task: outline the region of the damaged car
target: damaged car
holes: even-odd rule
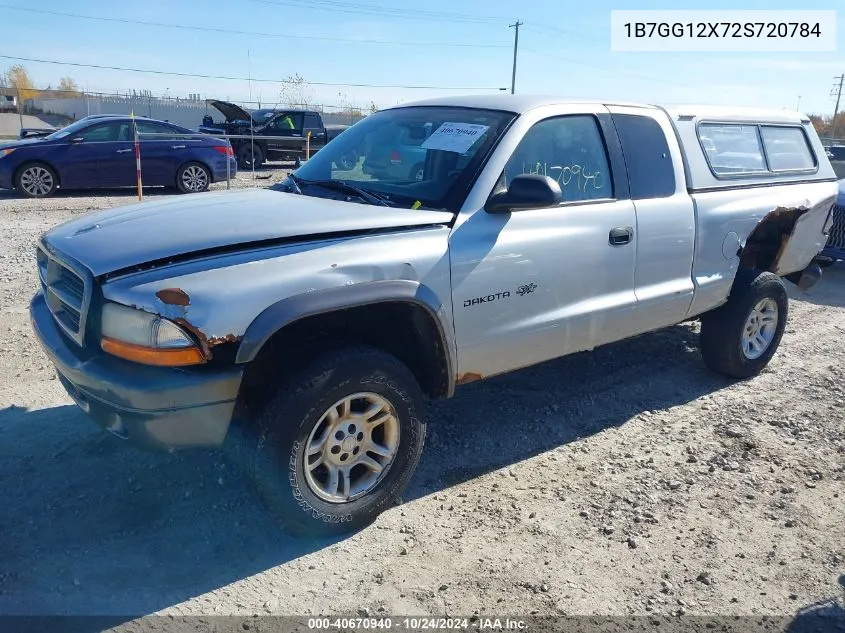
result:
[[[784,110],[662,106],[505,95],[429,99],[380,110],[350,127],[273,189],[212,192],[195,198],[159,200],[87,214],[48,230],[38,241],[36,263],[41,286],[29,305],[33,328],[68,394],[95,423],[127,443],[151,450],[220,449],[242,469],[270,514],[288,531],[304,534],[347,532],[366,525],[397,501],[416,470],[426,440],[428,402],[451,397],[465,385],[687,321],[700,320],[699,348],[706,367],[736,381],[753,377],[767,367],[781,344],[790,313],[786,284],[807,290],[820,280],[819,252],[825,247],[837,194],[836,176],[809,118]],[[411,168],[349,171],[338,166],[354,150],[365,163],[393,152],[397,131],[416,141]]]
[[[208,104],[214,107],[224,116],[224,120],[215,122],[211,115],[206,115],[198,131],[214,135],[228,135],[240,168],[259,168],[267,161],[300,161],[322,149],[327,143],[349,127],[345,125],[325,125],[320,112],[311,110],[266,108],[248,111],[235,104],[211,99]],[[338,158],[338,166],[348,170],[353,169],[359,160],[356,152]]]
[[[827,243],[820,255],[820,262],[824,266],[829,266],[836,262],[845,260],[845,178],[838,180],[839,192],[836,203],[831,212],[832,216]]]

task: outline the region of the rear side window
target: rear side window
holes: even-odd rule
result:
[[[775,171],[804,170],[813,170],[816,165],[805,135],[802,129],[797,127],[777,126],[761,126],[761,130],[763,142],[769,162],[770,170]]]
[[[314,114],[305,114],[304,125],[305,129],[319,129],[322,127],[320,117]]]
[[[136,121],[136,127],[139,134],[139,139],[143,141],[161,141],[180,140],[181,138],[177,132],[171,128],[157,123],[146,121]]]
[[[644,116],[624,114],[613,114],[613,120],[620,140],[629,178],[631,199],[643,199],[667,197],[675,193],[675,174],[671,156],[664,131],[654,119]]]
[[[756,125],[722,124],[710,124],[702,123],[699,127],[698,134],[712,171],[717,175],[732,175],[752,173],[767,173],[767,169]]]
[[[790,125],[769,125],[701,123],[698,129],[699,138],[712,172],[717,176],[744,175],[770,175],[774,173],[788,171],[813,171],[818,167],[805,132],[800,126]]]

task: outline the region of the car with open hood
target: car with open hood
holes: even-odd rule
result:
[[[218,100],[208,100],[208,104],[218,110],[224,117],[224,121],[215,121],[211,115],[205,116],[199,131],[217,135],[224,134],[229,138],[241,168],[260,168],[265,161],[293,161],[306,159],[324,147],[327,143],[349,127],[344,125],[324,125],[321,112],[304,109],[263,108],[249,111],[235,104]],[[351,168],[357,163],[358,155],[351,155],[338,158],[346,168]]]

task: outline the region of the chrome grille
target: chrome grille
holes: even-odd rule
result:
[[[48,307],[59,326],[72,338],[78,343],[82,345],[84,334],[84,317],[87,310],[88,297],[85,278],[74,270],[68,265],[51,256],[40,246],[37,251],[37,259],[40,281]]]
[[[833,209],[833,221],[828,239],[827,246],[838,248],[845,248],[845,206],[836,205]]]

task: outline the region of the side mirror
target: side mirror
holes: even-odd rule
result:
[[[488,201],[485,207],[486,211],[492,213],[504,213],[529,209],[543,208],[555,206],[561,202],[563,198],[562,191],[558,182],[547,176],[536,174],[523,174],[514,178],[506,191],[495,194]]]

